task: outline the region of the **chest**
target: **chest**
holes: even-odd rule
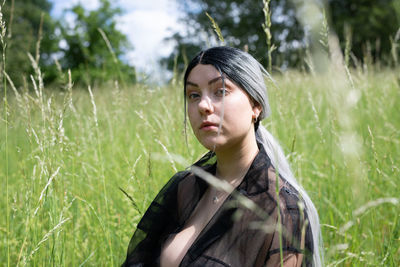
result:
[[[191,215],[180,232],[169,236],[162,248],[161,256],[160,259],[161,267],[178,266],[189,249],[200,234],[204,229],[215,214],[220,208],[228,195],[223,196],[216,202],[211,190],[207,190],[203,195],[193,211]]]

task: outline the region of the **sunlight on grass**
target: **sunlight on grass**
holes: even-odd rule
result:
[[[205,152],[190,133],[188,137],[189,147],[184,144],[182,85],[150,88],[140,84],[123,90],[111,85],[92,89],[66,87],[65,91],[49,91],[40,89],[8,96],[8,165],[0,164],[0,175],[5,178],[8,166],[9,198],[2,194],[0,210],[3,214],[9,212],[9,228],[7,229],[6,216],[2,217],[0,231],[10,237],[10,262],[22,265],[51,265],[64,266],[95,265],[100,262],[118,265],[123,261],[129,240],[138,221],[157,192],[175,171],[188,167],[186,162],[193,162]],[[290,159],[295,174],[309,193],[320,213],[327,265],[332,266],[351,264],[395,266],[400,260],[400,243],[399,201],[400,115],[396,109],[400,93],[397,72],[388,70],[374,73],[353,72],[354,90],[336,96],[336,86],[343,83],[326,76],[309,76],[295,71],[275,77],[279,88],[270,85],[269,92],[273,116],[263,123],[278,137]],[[6,148],[2,141],[1,149],[1,162],[5,162]],[[1,259],[7,259],[7,250],[1,250]],[[5,129],[6,121],[1,119],[0,128]],[[4,248],[8,242],[4,237],[0,242]],[[4,141],[6,132],[1,130],[0,139]],[[2,101],[1,110],[3,115],[5,107]]]

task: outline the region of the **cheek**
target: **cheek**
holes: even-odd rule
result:
[[[188,106],[187,111],[187,115],[189,119],[189,121],[192,127],[193,127],[193,125],[195,121],[196,114],[195,109],[193,106],[189,105]]]
[[[230,123],[227,124],[234,126],[232,127],[243,127],[243,124],[251,124],[252,113],[252,109],[250,104],[245,102],[246,101],[235,101],[229,105],[225,105],[224,114],[224,120],[225,120]]]
[[[187,114],[190,120],[191,117],[193,117],[194,111],[193,107],[190,105],[188,105],[187,110]]]

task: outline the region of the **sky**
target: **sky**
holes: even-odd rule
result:
[[[147,73],[149,75],[158,75],[160,69],[157,65],[158,60],[161,56],[165,56],[172,52],[173,44],[164,42],[163,39],[171,35],[171,30],[175,31],[183,28],[178,22],[178,9],[175,0],[115,0],[110,2],[119,7],[123,10],[123,14],[117,18],[117,26],[128,38],[133,47],[132,51],[129,51],[126,58],[127,63],[136,67],[141,72]],[[73,21],[73,16],[63,13],[63,10],[71,7],[80,2],[87,10],[92,10],[98,8],[99,4],[99,0],[49,0],[53,5],[51,14],[59,19],[63,15],[67,21]],[[166,78],[165,77],[156,77],[158,78]]]

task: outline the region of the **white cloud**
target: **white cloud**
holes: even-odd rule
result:
[[[128,54],[128,59],[129,63],[137,67],[139,71],[143,71],[147,73],[160,73],[160,69],[157,63],[160,57],[165,56],[172,52],[172,45],[162,41],[171,34],[171,30],[175,31],[182,29],[177,20],[179,15],[175,1],[169,0],[135,1],[122,0],[119,3],[126,8],[125,12],[118,21],[118,28],[127,35],[134,47],[133,51]]]
[[[172,48],[162,41],[162,40],[170,34],[169,29],[178,29],[179,27],[175,17],[172,16],[163,10],[137,9],[124,15],[119,19],[118,28],[127,35],[134,48],[133,52],[129,54],[133,65],[146,69],[149,65],[147,63],[151,63],[161,56],[165,56],[171,53]]]
[[[179,15],[177,5],[174,0],[152,0],[144,1],[121,0],[113,2],[114,5],[119,7],[123,10],[123,14],[117,19],[117,28],[127,35],[128,39],[132,44],[134,49],[128,53],[127,57],[128,63],[135,66],[140,71],[144,71],[148,73],[153,73],[159,70],[157,63],[160,56],[165,56],[172,52],[172,46],[162,41],[171,34],[170,29],[174,31],[182,29],[177,20]],[[80,2],[86,9],[91,10],[96,9],[99,5],[99,0],[73,0],[69,1],[61,0],[53,0],[53,14],[60,16],[63,9],[71,7]]]

